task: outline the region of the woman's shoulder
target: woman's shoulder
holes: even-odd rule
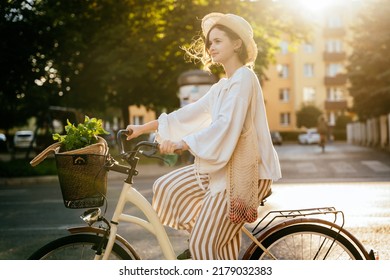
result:
[[[257,79],[257,77],[253,70],[247,67],[248,66],[244,66],[238,69],[237,70],[231,78],[232,81],[243,80],[248,80]]]
[[[245,83],[253,84],[253,81],[258,80],[257,76],[253,71],[253,70],[245,66],[243,66],[236,70],[236,72],[230,78],[226,78],[226,77],[222,78],[216,83],[213,85],[211,89],[218,92],[218,91],[222,89],[226,89],[230,88],[233,84],[240,84],[242,83],[247,84]]]

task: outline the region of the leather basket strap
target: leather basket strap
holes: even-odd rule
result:
[[[45,160],[48,155],[56,153],[57,149],[58,151],[62,143],[57,142],[49,146],[35,157],[34,158],[34,159],[30,161],[30,165],[34,167],[40,163],[44,160]]]

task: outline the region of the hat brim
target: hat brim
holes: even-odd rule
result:
[[[246,63],[253,63],[256,59],[258,51],[257,46],[253,38],[253,31],[250,25],[243,18],[230,14],[214,13],[210,13],[203,18],[201,24],[203,36],[206,38],[214,25],[219,24],[227,27],[237,34],[242,40],[246,48],[248,54],[248,58]]]

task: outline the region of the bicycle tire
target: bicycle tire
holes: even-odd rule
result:
[[[28,259],[31,260],[93,260],[95,257],[95,248],[102,240],[102,236],[87,234],[76,234],[59,238],[47,244],[32,254]],[[114,243],[109,259],[112,260],[132,260],[136,258],[130,255],[126,250],[116,243]]]
[[[347,259],[360,260],[364,259],[354,244],[337,232],[329,228],[317,225],[304,224],[300,225],[294,225],[277,231],[268,236],[260,243],[268,250],[279,260],[342,260]],[[247,258],[252,260],[257,259],[271,259],[262,249],[256,246],[256,248]]]

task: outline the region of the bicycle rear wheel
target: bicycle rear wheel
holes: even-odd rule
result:
[[[93,260],[95,257],[96,250],[104,237],[90,234],[76,234],[63,237],[55,240],[47,244],[38,250],[29,257],[30,260]],[[109,257],[110,260],[131,260],[136,258],[130,254],[119,245],[115,243],[114,244],[112,251]],[[104,249],[108,240],[104,240]]]
[[[361,260],[363,258],[354,244],[340,234],[328,228],[322,226],[306,224],[294,225],[280,230],[273,233],[262,241],[263,246],[268,250],[279,260]],[[262,249],[256,246],[256,249],[246,258],[251,259],[271,259]]]

